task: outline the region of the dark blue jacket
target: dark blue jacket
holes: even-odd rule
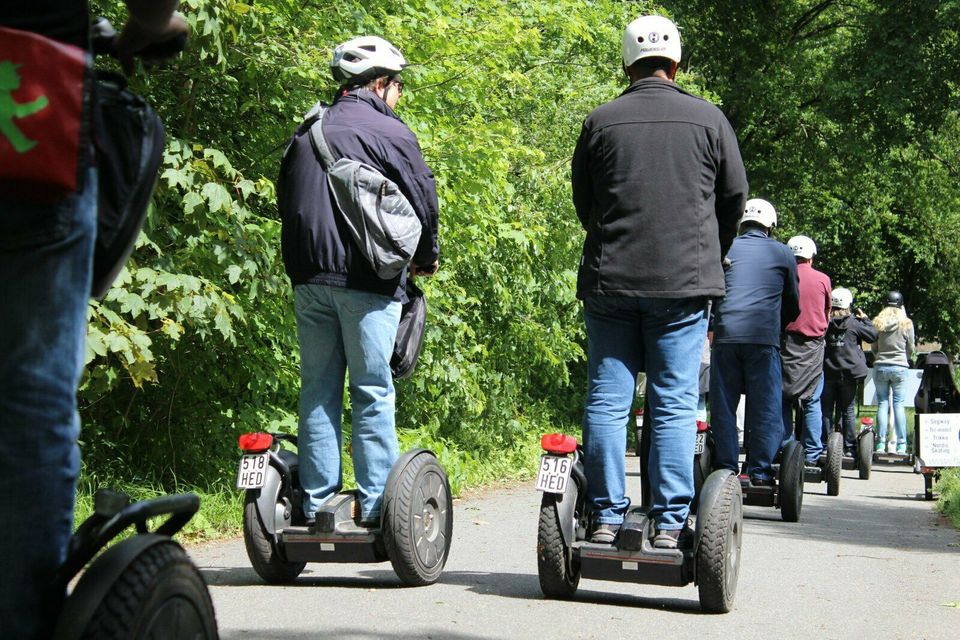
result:
[[[334,201],[326,176],[311,146],[309,130],[314,120],[310,119],[301,124],[293,136],[284,155],[277,184],[279,209],[282,221],[282,253],[286,271],[293,285],[310,283],[349,288],[392,296],[401,299],[406,277],[405,272],[390,280],[380,279],[354,242]],[[367,163],[395,182],[414,208],[423,226],[421,239],[412,261],[419,267],[429,268],[438,258],[438,202],[433,174],[425,162],[415,135],[394,113],[384,101],[368,90],[356,89],[339,96],[330,107],[323,126],[324,136],[335,157],[346,157]]]
[[[713,344],[759,344],[780,347],[781,330],[799,315],[799,287],[795,257],[788,247],[756,229],[750,229],[735,239],[724,263],[726,295],[716,307]]]

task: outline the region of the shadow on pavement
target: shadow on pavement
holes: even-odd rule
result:
[[[440,583],[462,586],[472,593],[525,600],[546,600],[541,591],[537,574],[496,573],[463,571],[450,571],[443,573]],[[699,601],[679,598],[647,598],[639,596],[584,589],[582,583],[574,598],[565,603],[570,606],[581,604],[609,605],[619,607],[627,606],[643,609],[654,609],[682,613],[701,614]],[[642,589],[645,585],[638,583],[634,586]]]
[[[364,589],[397,587],[395,588],[405,588],[405,586],[391,569],[354,571],[346,570],[350,575],[336,575],[336,564],[331,562],[329,572],[324,571],[322,563],[309,564],[298,578],[291,583],[274,586],[281,588],[314,586]],[[199,568],[201,573],[209,586],[218,587],[256,587],[268,588],[272,586],[263,581],[251,567],[216,567],[208,566]]]
[[[400,631],[392,632],[380,629],[373,631],[367,629],[336,626],[319,628],[307,631],[292,631],[288,629],[265,630],[260,628],[252,629],[233,630],[220,634],[221,640],[228,640],[241,638],[247,640],[254,638],[261,640],[313,640],[319,638],[335,638],[339,640],[372,640],[376,639],[391,640],[482,640],[488,636],[460,633],[452,630],[448,627],[444,628],[424,629],[418,628],[416,632],[407,633]]]

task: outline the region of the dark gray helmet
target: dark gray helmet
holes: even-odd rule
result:
[[[886,306],[903,307],[903,298],[902,294],[898,291],[890,291],[887,295],[886,302]]]

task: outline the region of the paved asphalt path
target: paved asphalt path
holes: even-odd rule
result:
[[[741,569],[735,610],[725,615],[701,614],[695,585],[680,588],[582,580],[574,602],[544,600],[538,584],[535,547],[539,495],[530,484],[488,491],[456,502],[452,550],[440,583],[422,588],[403,588],[388,563],[364,565],[310,564],[292,586],[266,586],[250,568],[241,538],[188,549],[210,586],[222,638],[304,640],[308,638],[382,639],[515,639],[619,638],[830,639],[960,639],[960,533],[921,499],[924,481],[905,466],[879,465],[868,482],[857,479],[856,471],[844,471],[839,497],[827,497],[825,484],[807,484],[800,523],[785,523],[773,508],[746,507]],[[636,492],[638,481],[634,475],[627,485]],[[636,457],[627,461],[636,471]]]

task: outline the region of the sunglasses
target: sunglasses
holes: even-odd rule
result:
[[[390,82],[397,87],[398,94],[402,94],[404,89],[404,82],[401,80],[393,78]]]

